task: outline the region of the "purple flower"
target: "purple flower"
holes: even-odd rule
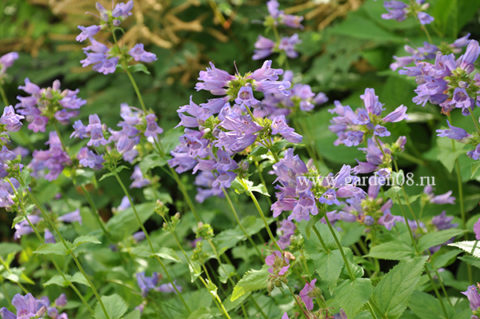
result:
[[[467,133],[467,131],[463,129],[458,127],[452,126],[448,120],[447,119],[447,123],[449,127],[449,129],[438,129],[436,130],[437,134],[437,136],[442,137],[447,137],[451,139],[460,140],[462,140],[471,136],[471,135]]]
[[[159,274],[155,272],[150,277],[146,276],[145,272],[141,272],[136,274],[137,279],[137,283],[142,292],[142,296],[146,297],[149,291],[156,288],[157,285],[159,280]]]
[[[477,286],[473,285],[472,285],[468,287],[466,291],[462,292],[468,299],[470,303],[470,307],[472,311],[476,312],[480,307],[480,294],[479,294]]]
[[[284,51],[288,58],[295,58],[299,55],[298,54],[295,50],[295,45],[301,43],[301,41],[298,36],[298,34],[295,34],[289,37],[283,37],[278,45],[278,49]]]
[[[93,65],[92,69],[97,72],[101,73],[106,74],[114,73],[119,60],[118,57],[110,57],[110,49],[105,45],[97,41],[92,38],[90,38],[91,45],[82,49],[86,55],[86,59],[79,61],[82,63],[82,67],[86,67],[90,65]]]
[[[467,155],[473,159],[476,160],[480,159],[480,144],[477,144],[473,151],[469,151],[468,150]]]
[[[203,90],[210,91],[211,94],[216,95],[224,95],[226,92],[226,87],[228,86],[228,82],[236,78],[227,72],[216,68],[213,63],[210,62],[210,68],[207,68],[206,71],[200,71],[198,81],[195,87],[197,91]]]
[[[48,229],[45,229],[44,238],[44,242],[47,243],[56,243],[55,237],[53,235]]]
[[[417,17],[422,25],[424,25],[432,23],[434,20],[434,18],[428,14],[424,12],[418,12]]]
[[[447,216],[445,211],[442,212],[442,213],[432,218],[432,224],[439,230],[444,230],[456,227],[459,225],[457,224],[452,224],[453,217],[451,216]]]
[[[385,1],[383,6],[387,9],[388,13],[382,14],[382,18],[387,20],[391,20],[391,19],[399,21],[402,21],[406,19],[408,5],[400,1],[392,0],[390,1]]]
[[[33,153],[33,158],[29,166],[33,169],[32,176],[37,177],[43,177],[50,181],[55,180],[62,172],[65,166],[69,165],[71,162],[69,157],[67,153],[63,150],[62,145],[58,136],[56,132],[50,132],[49,139],[46,144],[50,146],[48,150],[35,150]],[[48,171],[45,176],[44,171]]]
[[[254,54],[252,58],[254,60],[260,60],[265,58],[269,56],[273,53],[275,46],[275,42],[270,39],[267,38],[260,35],[259,35],[256,42],[255,43],[255,50]]]
[[[470,73],[474,70],[474,64],[480,54],[480,47],[478,42],[474,40],[469,40],[468,45],[464,55],[461,56],[459,60],[460,66],[463,69]]]
[[[59,221],[69,223],[77,222],[81,224],[82,224],[82,218],[80,214],[80,210],[78,209],[75,210],[59,217],[58,218]]]
[[[91,150],[86,147],[82,147],[84,148],[81,148],[77,155],[77,159],[78,159],[81,166],[91,168],[95,170],[100,170],[103,166],[104,159],[103,159],[102,155],[98,155]]]
[[[10,52],[0,57],[0,75],[1,75],[5,74],[7,69],[13,65],[14,61],[18,59],[18,53],[16,52]]]
[[[280,226],[277,231],[279,232],[280,236],[279,235],[278,245],[279,245],[281,249],[285,249],[290,246],[290,241],[292,236],[294,235],[296,227],[294,223],[287,219],[280,221]]]
[[[21,129],[22,123],[20,120],[24,119],[24,116],[16,114],[14,109],[11,105],[5,107],[2,115],[0,118],[0,124],[5,125],[6,130],[11,132],[15,132]]]
[[[271,125],[273,135],[279,134],[283,137],[288,141],[292,143],[301,143],[302,139],[302,136],[295,132],[294,129],[289,126],[286,122],[285,116],[283,115],[279,115],[272,119],[272,127]]]
[[[480,217],[478,221],[477,219],[477,221],[474,225],[473,229],[475,234],[475,238],[476,240],[480,240]]]
[[[402,105],[398,107],[393,111],[384,117],[383,120],[385,122],[398,122],[408,118],[407,113],[406,115],[407,107],[403,105]]]
[[[122,18],[124,19],[131,15],[132,15],[131,11],[133,8],[133,0],[131,0],[126,3],[119,3],[113,8],[112,12],[112,16],[116,18]]]
[[[22,220],[22,221],[16,224],[15,223],[14,229],[15,227],[14,239],[17,240],[21,238],[23,236],[34,232],[27,220]],[[43,219],[35,215],[30,215],[28,218],[33,225],[37,224]]]
[[[131,183],[130,188],[141,188],[145,186],[150,184],[150,181],[144,177],[140,169],[139,165],[136,165],[134,169],[134,171],[132,175],[131,176],[132,181],[133,179],[132,185]]]
[[[289,259],[282,255],[283,254],[279,251],[274,251],[273,253],[265,258],[265,264],[271,267],[268,270],[272,275],[277,276],[282,276],[286,274],[290,266],[289,263]]]
[[[156,61],[157,58],[155,54],[144,50],[144,45],[141,43],[135,45],[132,49],[130,49],[129,53],[135,61],[145,62],[146,63],[150,63]]]
[[[150,137],[155,139],[158,135],[163,133],[163,129],[158,126],[157,121],[157,117],[152,113],[149,114],[145,116],[146,124],[146,129],[144,133],[144,134],[147,138]]]
[[[431,185],[428,185],[424,188],[424,192],[427,196],[429,202],[435,204],[454,204],[455,202],[455,197],[451,196],[452,192],[453,191],[447,191],[449,192],[439,195],[434,195],[433,192],[433,188]]]
[[[280,17],[280,21],[285,25],[289,27],[294,28],[303,29],[303,25],[301,24],[303,20],[303,16],[299,16],[283,14]]]
[[[27,78],[24,86],[18,87],[30,96],[25,97],[21,96],[16,97],[21,102],[15,106],[20,114],[24,115],[26,119],[29,123],[28,128],[35,132],[39,131],[44,132],[48,121],[54,118],[62,124],[67,124],[71,118],[78,115],[78,109],[86,103],[86,101],[78,97],[78,90],[60,90],[60,81],[55,80],[51,87],[41,89],[40,87],[33,83]]]
[[[97,114],[92,114],[90,115],[89,116],[89,123],[85,128],[85,132],[89,134],[90,138],[89,142],[86,144],[89,146],[97,147],[101,145],[105,145],[108,143],[103,134],[103,126]]]
[[[81,32],[78,36],[77,34],[76,41],[78,42],[82,42],[86,40],[86,39],[90,39],[92,38],[100,31],[101,27],[96,25],[94,25],[86,27],[82,26],[78,26],[78,29],[82,30],[81,31]]]
[[[248,85],[240,88],[237,98],[235,99],[235,103],[239,104],[240,105],[244,105],[248,107],[252,107],[261,102],[254,98],[254,96],[253,91],[250,85]]]
[[[313,300],[314,294],[313,294],[315,287],[316,279],[314,279],[309,283],[307,282],[304,287],[300,292],[299,295],[304,304],[306,308],[310,311],[313,309]]]

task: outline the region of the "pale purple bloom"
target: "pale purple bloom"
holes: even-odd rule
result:
[[[313,291],[315,288],[315,284],[317,280],[318,279],[314,279],[309,283],[307,282],[304,287],[300,292],[299,295],[305,306],[309,311],[313,310],[313,299],[311,299],[315,296],[313,295]]]
[[[471,136],[471,135],[467,133],[467,131],[462,128],[456,127],[450,124],[450,123],[447,119],[447,123],[449,127],[449,129],[438,129],[436,130],[437,134],[437,136],[443,137],[447,137],[451,139],[458,140],[462,140]]]
[[[121,201],[120,205],[116,208],[118,211],[122,211],[128,209],[130,206],[130,202],[127,196],[124,196]]]
[[[284,115],[279,115],[272,119],[272,127],[271,125],[273,135],[279,134],[288,141],[292,143],[300,143],[302,140],[302,136],[294,131],[294,129],[289,126],[286,122],[286,119]]]
[[[101,27],[97,25],[94,25],[86,27],[82,26],[78,26],[78,29],[82,30],[81,31],[81,32],[78,36],[77,34],[76,41],[78,42],[82,42],[88,39],[92,38],[100,31]]]
[[[271,267],[268,270],[272,275],[277,276],[282,276],[286,274],[290,266],[289,263],[289,259],[282,255],[283,254],[279,251],[274,251],[273,253],[265,258],[265,264]]]
[[[23,236],[34,232],[27,220],[22,220],[22,221],[16,224],[15,223],[14,229],[15,227],[14,239],[17,240],[21,238]],[[43,219],[36,215],[30,215],[28,218],[33,225],[37,224]]]
[[[163,133],[163,129],[158,126],[157,121],[157,117],[152,113],[149,114],[145,116],[146,124],[146,129],[144,133],[145,137],[157,138],[158,134],[159,134]]]
[[[424,25],[432,23],[434,20],[434,18],[428,14],[424,12],[418,12],[417,17],[422,25]]]
[[[84,148],[81,148],[77,155],[77,159],[78,159],[81,166],[86,167],[88,167],[97,170],[102,169],[104,160],[102,156],[103,155],[99,155],[94,152],[86,147],[82,147]]]
[[[470,307],[472,311],[477,311],[480,307],[480,294],[479,294],[477,286],[473,285],[472,285],[468,287],[466,291],[462,292],[468,299],[470,303]]]
[[[16,52],[10,52],[0,57],[0,75],[1,75],[5,74],[7,69],[12,66],[16,59],[17,61],[18,57],[18,53]]]
[[[145,186],[150,184],[150,181],[144,177],[139,166],[140,165],[136,165],[134,169],[134,171],[131,176],[131,178],[133,181],[131,185],[130,184],[130,188],[141,188]]]
[[[298,53],[295,50],[295,45],[301,43],[301,41],[298,36],[298,34],[295,34],[289,37],[283,37],[278,45],[278,49],[284,51],[288,58],[294,58],[298,57]]]
[[[406,19],[408,6],[407,4],[400,1],[392,0],[390,1],[385,1],[384,4],[385,8],[387,9],[388,13],[382,14],[381,18],[388,20],[393,19],[398,21],[402,21]]]
[[[45,229],[44,236],[44,241],[46,244],[49,243],[56,243],[55,237],[53,235],[48,229]]]
[[[50,181],[55,180],[62,172],[65,166],[69,165],[71,162],[69,157],[67,153],[63,150],[62,145],[58,136],[56,132],[50,132],[49,139],[46,144],[50,146],[48,150],[35,150],[33,153],[33,158],[29,166],[33,169],[32,176],[37,177],[43,177]],[[48,173],[45,175],[45,171]]]
[[[408,118],[407,113],[406,115],[407,107],[403,105],[402,105],[398,107],[393,111],[384,117],[383,120],[385,122],[398,122]]]
[[[451,196],[452,192],[453,191],[447,191],[449,192],[439,195],[434,195],[433,192],[433,188],[431,185],[427,185],[424,189],[424,193],[426,194],[428,199],[430,203],[437,204],[454,204],[455,202],[455,197]]]
[[[82,219],[79,208],[75,210],[59,217],[58,218],[59,221],[64,222],[70,223],[77,222],[81,224],[82,224]]]
[[[113,8],[112,12],[112,16],[116,18],[122,18],[124,19],[131,15],[132,15],[131,11],[133,8],[133,0],[131,0],[126,3],[119,3]]]
[[[5,125],[6,130],[11,132],[15,132],[21,129],[22,123],[20,120],[24,119],[24,116],[16,114],[14,109],[11,105],[9,106],[5,106],[2,116],[0,118],[0,124]]]
[[[134,233],[132,236],[135,242],[138,242],[136,243],[143,241],[146,237],[145,233],[143,231],[139,231],[139,232]]]
[[[86,58],[80,61],[82,63],[82,67],[86,67],[90,65],[93,65],[92,69],[97,72],[105,74],[115,73],[116,68],[119,60],[118,57],[110,57],[110,49],[105,45],[99,42],[92,38],[90,38],[91,45],[83,48]]]
[[[281,235],[279,236],[278,245],[279,245],[281,249],[286,249],[290,244],[291,237],[294,235],[296,227],[294,223],[287,219],[280,221],[280,226],[277,231]]]
[[[140,44],[137,44],[131,49],[129,51],[130,56],[136,61],[144,62],[146,63],[150,63],[156,61],[157,58],[155,54],[144,50],[144,46],[142,43],[138,43]]]
[[[475,234],[475,238],[476,240],[480,240],[480,217],[478,221],[477,219],[477,221],[474,225],[473,229]]]
[[[227,72],[223,70],[216,68],[214,64],[210,62],[210,68],[207,68],[206,71],[200,71],[198,81],[195,87],[197,91],[204,90],[210,91],[214,95],[224,95],[226,92],[226,87],[228,86],[228,82],[236,78]]]
[[[432,218],[432,224],[439,230],[444,230],[457,227],[458,225],[459,224],[454,224],[452,223],[453,217],[451,216],[447,216],[445,211],[444,210],[441,214],[437,215]]]

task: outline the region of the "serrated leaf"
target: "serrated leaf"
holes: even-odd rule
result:
[[[101,299],[105,307],[106,312],[107,312],[110,319],[120,319],[125,314],[128,309],[128,307],[126,303],[119,295],[116,294],[108,296],[102,296]],[[98,303],[95,309],[95,319],[107,319],[104,312]]]
[[[418,241],[418,247],[419,251],[423,251],[431,247],[443,244],[452,238],[465,233],[465,231],[460,229],[447,229],[444,230],[428,233],[422,236]]]
[[[230,278],[235,275],[235,268],[233,265],[229,264],[220,264],[218,268],[219,278],[220,282],[224,283],[225,284],[228,280]]]
[[[77,271],[74,275],[69,278],[70,280],[70,281],[81,284],[87,286],[89,286],[89,284],[85,277],[84,277],[82,273],[78,272]]]
[[[413,248],[407,244],[403,242],[394,241],[390,241],[373,247],[371,249],[367,256],[380,259],[393,260],[402,260],[412,258],[415,252]]]
[[[264,267],[258,270],[248,270],[235,286],[232,293],[230,300],[234,301],[239,298],[246,294],[249,294],[254,291],[267,288],[267,283],[269,274],[268,269],[265,265]]]
[[[477,242],[475,241],[462,241],[460,242],[459,242],[448,244],[448,246],[451,246],[459,248],[472,255],[478,258],[480,258],[480,244],[479,242],[476,246],[475,243]],[[474,245],[475,247],[475,249],[473,252]]]
[[[334,296],[336,304],[345,311],[348,318],[354,318],[355,316],[363,306],[369,299],[372,293],[373,288],[370,279],[364,278],[358,278],[352,281],[348,280],[344,281],[334,292]]]
[[[44,286],[55,285],[62,287],[67,287],[69,284],[68,279],[69,281],[70,276],[69,275],[65,275],[65,276],[67,280],[65,280],[62,276],[58,275],[54,275],[56,276],[51,277],[48,281],[43,284]]]
[[[322,252],[317,256],[315,256],[314,260],[316,268],[316,271],[322,280],[328,283],[335,283],[338,279],[344,266],[344,262],[339,250],[332,250],[328,252]]]
[[[375,287],[372,299],[382,316],[380,317],[391,318],[399,318],[405,310],[409,299],[420,279],[427,257],[419,257],[411,260],[401,262],[389,271]]]
[[[15,243],[0,243],[0,256],[6,256],[12,253],[16,253],[22,250],[22,247],[19,245]]]
[[[420,318],[425,319],[436,319],[445,318],[445,317],[441,309],[439,301],[431,295],[423,292],[418,291],[414,291],[409,301],[408,305],[411,310]]]
[[[51,243],[47,244],[43,244],[38,247],[35,251],[34,253],[36,254],[51,255],[55,255],[64,256],[68,254],[68,253],[62,243]]]
[[[89,235],[83,235],[85,236],[80,236],[75,239],[73,243],[74,246],[77,247],[83,244],[88,244],[86,243],[93,244],[101,244],[101,240],[100,242],[96,237]]]
[[[173,249],[166,247],[162,247],[152,255],[157,256],[164,259],[169,260],[176,262],[179,262],[180,260],[177,254]]]
[[[270,196],[269,192],[263,184],[255,185],[254,185],[252,181],[244,179],[243,178],[241,182],[238,177],[232,182],[231,187],[237,194],[241,194],[245,192],[245,191],[256,192],[266,196]]]

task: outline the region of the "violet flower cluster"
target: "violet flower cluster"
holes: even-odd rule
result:
[[[211,67],[204,71],[200,71],[199,81],[196,85],[196,90],[206,90],[214,95],[221,96],[199,105],[190,100],[190,104],[180,107],[178,113],[181,120],[178,126],[185,127],[184,134],[180,138],[180,144],[170,153],[173,157],[168,163],[180,173],[192,170],[194,174],[198,172],[195,185],[199,186],[196,199],[201,202],[210,196],[223,196],[223,189],[229,188],[239,171],[246,169],[232,158],[237,154],[243,155],[256,146],[262,146],[269,149],[275,141],[280,138],[292,143],[299,143],[303,138],[288,125],[285,115],[289,112],[277,101],[273,101],[271,97],[281,95],[289,97],[292,93],[290,81],[279,79],[284,70],[271,68],[271,61],[265,61],[260,69],[250,72],[245,75],[231,75],[226,71],[218,69],[211,63]],[[310,91],[303,95],[306,99],[304,104],[301,98],[297,98],[297,105],[309,106],[312,98]],[[255,93],[265,96],[260,100],[256,97]],[[267,108],[272,112],[266,112]]]
[[[7,75],[6,73],[8,68],[10,68],[13,64],[18,58],[19,57],[17,52],[10,52],[0,57],[0,86],[4,81]]]
[[[122,21],[132,14],[133,4],[133,0],[131,0],[126,3],[117,3],[112,10],[107,10],[98,2],[96,6],[100,16],[100,25],[82,26],[77,26],[82,32],[75,38],[79,42],[83,42],[87,40],[91,43],[88,47],[83,48],[86,58],[81,61],[83,68],[92,65],[93,70],[100,73],[106,74],[115,73],[118,64],[124,66],[129,64],[132,59],[136,62],[141,62],[150,63],[156,61],[156,55],[150,52],[144,51],[144,45],[140,43],[135,45],[129,50],[124,47],[120,47],[117,42],[115,35],[115,28],[119,28]],[[110,47],[94,39],[94,37],[100,30],[105,30],[112,33],[114,40],[114,44]]]
[[[422,25],[431,24],[435,19],[424,11],[429,8],[429,4],[424,0],[410,1],[410,5],[404,2],[396,0],[384,1],[384,7],[387,9],[388,13],[382,14],[382,18],[388,20],[394,20],[401,21],[405,20],[409,16],[413,16],[417,18]]]
[[[344,165],[336,175],[330,174],[326,176],[320,176],[310,161],[308,165],[303,162],[298,155],[294,155],[293,151],[290,147],[285,153],[283,158],[277,163],[273,165],[273,172],[277,177],[275,182],[279,184],[275,187],[278,191],[276,194],[277,200],[271,207],[274,217],[278,217],[283,211],[291,211],[288,219],[298,221],[310,219],[310,215],[318,215],[318,205],[321,204],[328,206],[333,205],[340,205],[339,199],[345,198],[364,198],[366,194],[363,190],[355,185],[357,180],[352,174],[353,172],[350,166]]]
[[[52,304],[47,296],[37,299],[31,294],[29,293],[24,296],[19,294],[15,295],[12,300],[12,304],[16,310],[16,314],[4,307],[0,309],[0,314],[3,319],[20,319],[41,318],[64,319],[68,319],[68,315],[65,313],[60,313],[58,309],[66,306],[67,302],[65,294],[60,295]]]
[[[147,296],[148,292],[152,290],[166,293],[170,293],[175,292],[174,285],[170,283],[164,284],[158,284],[161,277],[158,273],[154,272],[151,276],[146,276],[145,272],[136,273],[137,283],[142,293],[142,296],[145,297]],[[180,291],[182,290],[181,286],[175,284],[175,287]]]
[[[348,106],[343,106],[339,101],[335,101],[335,108],[329,111],[338,115],[331,120],[332,125],[329,127],[338,137],[334,145],[344,144],[346,146],[356,146],[362,143],[366,138],[371,136],[378,137],[383,137],[390,136],[390,133],[385,126],[386,123],[397,122],[407,119],[407,107],[403,105],[398,106],[395,110],[385,116],[382,116],[383,108],[383,104],[379,102],[379,98],[375,94],[374,89],[367,88],[361,98],[364,104],[364,108],[358,108],[354,111]]]
[[[19,102],[15,107],[20,114],[24,115],[29,124],[28,128],[35,132],[45,132],[46,127],[49,122],[51,123],[56,121],[62,124],[68,124],[71,119],[79,114],[79,109],[87,102],[78,96],[79,90],[60,89],[60,80],[55,80],[51,87],[41,88],[37,85],[33,83],[27,78],[24,86],[20,86],[19,89],[24,91],[29,96],[17,96]]]
[[[97,114],[93,114],[89,115],[89,121],[88,125],[84,125],[82,121],[78,120],[73,125],[74,131],[71,136],[80,139],[89,139],[86,146],[79,151],[77,158],[81,166],[99,169],[103,167],[104,160],[103,156],[99,154],[106,148],[107,153],[114,150],[120,154],[125,161],[132,163],[137,159],[138,153],[137,146],[140,142],[142,136],[150,142],[155,143],[159,136],[163,131],[157,124],[157,117],[152,113],[146,113],[134,107],[129,106],[125,103],[121,105],[120,113],[122,120],[116,125],[122,129],[117,131],[102,124],[100,119]],[[135,185],[145,184],[139,177],[137,168],[133,180],[141,180]]]
[[[467,290],[461,293],[468,297],[467,298],[470,304],[470,310],[471,308],[473,314],[471,318],[474,319],[479,319],[480,317],[480,295],[479,291],[478,282],[477,285],[470,285],[467,289]]]
[[[268,0],[267,5],[269,15],[266,19],[264,24],[269,29],[273,29],[277,38],[276,40],[272,40],[263,36],[259,35],[255,45],[255,52],[253,56],[253,60],[260,60],[269,56],[273,53],[280,53],[284,54],[289,58],[294,58],[298,57],[298,53],[295,50],[295,46],[301,42],[297,34],[280,38],[278,36],[277,25],[284,25],[291,28],[299,29],[303,28],[302,23],[303,17],[299,16],[285,14],[283,10],[279,10],[279,4],[277,0]]]

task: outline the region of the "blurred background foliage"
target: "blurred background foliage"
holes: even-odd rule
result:
[[[323,91],[329,96],[330,102],[309,114],[296,114],[297,129],[304,134],[304,143],[315,147],[325,168],[338,169],[343,163],[352,164],[362,156],[355,150],[332,144],[336,137],[327,129],[331,116],[327,111],[335,99],[356,107],[361,102],[359,97],[366,87],[373,87],[389,111],[403,103],[410,108],[411,123],[403,125],[396,125],[391,136],[408,135],[407,153],[418,160],[421,164],[404,159],[400,163],[405,170],[421,175],[435,176],[439,192],[454,189],[452,150],[437,140],[433,130],[446,124],[437,109],[420,107],[411,103],[415,82],[388,69],[394,55],[405,55],[403,45],[420,45],[427,40],[414,19],[401,22],[380,19],[384,10],[382,0],[292,0],[279,2],[287,13],[305,16],[305,29],[299,32],[302,43],[297,47],[302,57],[289,62],[288,67],[295,72],[297,80],[311,85],[314,91]],[[152,75],[136,73],[136,77],[143,92],[146,103],[157,113],[162,127],[167,131],[178,123],[176,108],[188,102],[190,94],[199,103],[207,98],[193,89],[199,72],[211,61],[218,67],[233,73],[236,65],[241,73],[257,68],[262,62],[252,60],[254,44],[259,34],[264,34],[263,20],[267,13],[264,0],[135,0],[133,15],[125,23],[127,31],[122,40],[129,44],[143,42],[159,59],[148,68]],[[119,106],[123,101],[135,106],[136,100],[126,76],[120,72],[107,76],[81,68],[79,60],[83,59],[82,45],[75,42],[78,25],[89,25],[96,22],[95,16],[84,12],[94,12],[95,0],[3,0],[0,4],[0,54],[18,50],[21,56],[11,69],[12,78],[6,89],[12,104],[18,92],[17,88],[27,77],[41,86],[50,85],[54,79],[60,79],[64,88],[79,88],[81,97],[89,101],[80,114],[84,118],[91,113],[98,113],[104,122],[113,127],[119,119]],[[431,6],[429,12],[436,18],[430,29],[434,43],[450,43],[469,32],[474,39],[480,39],[480,1],[466,0],[430,0]],[[107,180],[101,183],[96,199],[106,215],[111,214],[111,207],[118,205],[121,198],[119,188]],[[480,200],[479,176],[478,172],[466,189],[466,209],[473,209]],[[165,194],[170,194],[176,210],[181,208],[181,203],[176,203],[175,185],[159,172]],[[49,185],[45,184],[45,197],[52,198],[68,181],[60,179]],[[0,240],[11,238],[6,214],[0,214]],[[203,206],[206,212],[219,211],[224,205],[221,199],[209,199]],[[466,182],[472,177],[467,157],[462,154],[461,161]],[[17,139],[27,139],[31,145],[41,147],[43,142],[24,134],[18,134]],[[71,188],[65,195],[77,200],[81,198],[81,193]],[[177,135],[171,133],[166,138],[173,148]],[[227,219],[214,225],[226,229],[230,225]],[[416,195],[422,187],[408,187],[409,191]],[[455,215],[459,214],[453,205],[449,213]],[[107,7],[110,1],[100,1]]]

